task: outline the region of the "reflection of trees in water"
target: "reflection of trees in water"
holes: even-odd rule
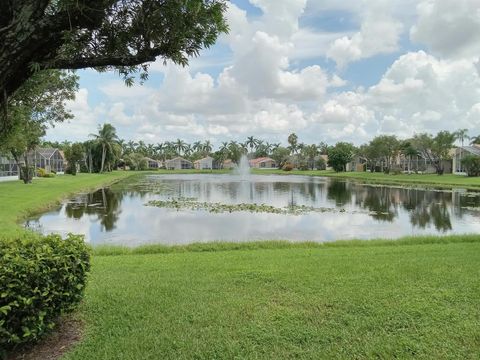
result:
[[[92,193],[85,194],[75,199],[75,201],[67,204],[65,208],[66,216],[70,218],[79,219],[86,215],[97,215],[101,225],[103,226],[106,231],[113,230],[121,212],[121,207],[120,207],[124,194],[120,192],[111,191],[110,189],[104,188]]]
[[[364,209],[368,209],[372,217],[379,220],[392,222],[398,215],[398,210],[400,206],[410,213],[410,221],[412,225],[423,229],[432,224],[438,231],[446,231],[452,229],[449,208],[452,208],[452,197],[450,193],[433,191],[428,191],[409,188],[393,188],[387,187],[357,186],[355,194],[355,203]]]
[[[328,183],[327,192],[327,199],[335,201],[336,206],[342,206],[351,202],[352,198],[352,193],[351,184],[344,181],[332,180]]]
[[[397,215],[398,217],[398,210],[397,205],[399,198],[398,193],[394,191],[394,189],[383,187],[376,187],[364,186],[362,187],[358,187],[356,194],[355,203],[361,207],[368,210],[373,218],[377,220],[392,222]]]

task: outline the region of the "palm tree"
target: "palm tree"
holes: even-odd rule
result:
[[[476,144],[480,144],[480,135],[479,135],[475,137],[471,137],[470,140],[471,140],[470,144],[472,145]]]
[[[454,133],[455,137],[457,140],[461,140],[462,148],[464,147],[464,140],[466,139],[470,139],[468,135],[468,129],[459,129]],[[462,162],[463,148],[460,152],[459,161],[461,165]]]
[[[113,153],[114,151],[114,145],[117,144],[118,138],[116,134],[116,129],[110,124],[106,123],[102,126],[99,125],[98,131],[100,132],[97,134],[90,134],[95,140],[98,144],[102,146],[102,155],[100,172],[104,172],[105,160],[108,152]]]
[[[258,142],[258,140],[253,136],[249,136],[248,138],[247,136],[247,141],[245,143],[246,147],[248,147],[250,148],[250,152],[253,152],[253,149],[257,146]]]
[[[186,144],[183,140],[179,139],[177,139],[174,143],[174,147],[178,154],[179,155],[185,150]]]
[[[193,143],[192,148],[194,151],[199,152],[203,150],[203,145],[201,141],[197,141]]]
[[[210,141],[208,140],[206,140],[203,145],[203,151],[204,151],[209,154],[210,153],[212,152],[213,148],[213,147]]]

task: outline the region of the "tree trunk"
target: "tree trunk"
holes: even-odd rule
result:
[[[31,173],[30,171],[28,159],[28,155],[26,152],[24,156],[25,165],[23,169],[23,178],[24,184],[30,184],[32,181]]]
[[[106,156],[106,148],[104,144],[102,146],[102,155],[101,166],[100,173],[102,173],[104,169],[104,165]]]

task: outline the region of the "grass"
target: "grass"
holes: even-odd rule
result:
[[[441,176],[434,174],[401,174],[397,175],[380,173],[360,172],[342,172],[310,170],[302,171],[297,170],[289,172],[275,169],[271,170],[260,170],[254,169],[255,174],[299,175],[310,176],[320,176],[347,179],[352,179],[367,183],[389,184],[398,185],[417,186],[419,185],[427,187],[446,188],[459,187],[474,190],[480,190],[480,177],[469,177],[451,174],[445,174]]]
[[[43,211],[53,206],[70,194],[93,189],[106,185],[136,174],[135,172],[128,172],[116,171],[116,172],[101,174],[79,174],[76,176],[63,175],[52,178],[42,178],[34,179],[33,183],[26,185],[19,181],[0,182],[0,227],[1,235],[8,236],[21,232],[22,230],[18,223],[20,221],[34,213]]]
[[[198,245],[180,248],[167,254],[140,254],[141,250],[131,250],[128,256],[94,256],[90,282],[80,311],[87,324],[83,341],[67,355],[65,359],[267,359],[301,358],[306,359],[380,358],[477,359],[480,352],[480,240],[471,236],[465,243],[461,237],[452,237],[447,241],[406,239],[395,246],[384,246],[387,242],[345,243],[341,246],[288,245],[284,243],[229,245]]]
[[[398,240],[344,241],[323,244],[274,241],[267,242],[195,244],[171,247],[154,245],[132,248],[102,246],[93,249],[92,270],[85,298],[77,315],[86,323],[84,338],[64,359],[285,359],[290,358],[313,359],[373,358],[478,359],[480,347],[480,235],[408,238]],[[6,236],[22,231],[16,222],[27,215],[50,206],[71,193],[98,187],[135,174],[130,172],[116,172],[109,174],[68,176],[37,180],[31,185],[24,185],[19,182],[0,183],[0,232]],[[297,172],[303,175],[337,176],[323,172]],[[449,181],[449,175],[438,179]]]

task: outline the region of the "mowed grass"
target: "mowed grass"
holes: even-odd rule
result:
[[[30,214],[47,209],[68,195],[77,192],[91,190],[101,186],[110,184],[119,180],[137,174],[134,172],[115,171],[115,172],[100,174],[77,174],[76,176],[66,175],[60,175],[53,178],[38,178],[34,179],[32,184],[25,185],[20,181],[16,181],[0,182],[0,227],[1,235],[11,235],[18,234],[21,230],[18,222]]]
[[[358,180],[362,182],[371,183],[403,185],[417,185],[442,188],[460,187],[475,190],[480,190],[480,177],[472,177],[450,174],[445,174],[440,176],[435,174],[398,174],[398,175],[379,173],[361,172],[341,172],[312,170],[302,171],[297,170],[289,172],[275,169],[272,170],[254,169],[252,173],[259,174],[296,175],[313,176],[319,176]]]
[[[91,276],[80,312],[87,325],[83,339],[64,359],[312,359],[377,358],[477,359],[480,352],[480,241],[462,242],[460,237],[455,241],[444,243],[418,243],[413,241],[397,246],[358,246],[354,243],[340,247],[295,247],[272,249],[242,250],[118,256],[94,256]]]

